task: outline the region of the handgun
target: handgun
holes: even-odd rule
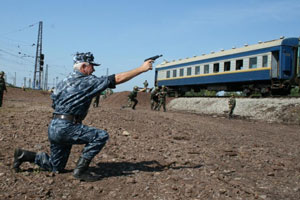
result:
[[[162,55],[157,55],[152,57],[151,57],[144,60],[145,61],[152,60],[156,60],[158,58],[164,56]]]

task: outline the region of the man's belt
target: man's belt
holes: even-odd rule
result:
[[[81,123],[82,121],[81,117],[79,116],[74,115],[60,114],[53,114],[53,119],[60,119],[70,121],[76,123]]]

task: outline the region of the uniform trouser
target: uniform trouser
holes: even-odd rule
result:
[[[129,98],[128,101],[129,102],[128,107],[132,107],[132,109],[136,109],[135,108],[138,102],[138,100],[134,98]],[[132,104],[133,101],[133,106]]]
[[[231,117],[233,113],[235,106],[230,106],[229,109],[229,117]]]
[[[159,111],[162,105],[165,112],[166,110],[166,103],[165,99],[161,99],[159,103],[158,109]]]
[[[50,157],[47,153],[41,152],[36,154],[35,163],[44,169],[49,171],[58,172],[63,171],[67,163],[70,153],[73,144],[85,144],[81,157],[91,161],[101,150],[104,146],[109,137],[107,132],[103,130],[98,129],[80,124],[75,124],[71,122],[65,120],[57,119],[53,119],[50,124],[48,130],[48,138],[50,142],[50,148],[51,152]]]
[[[100,99],[100,95],[97,95],[95,98],[93,105],[93,107],[98,107]]]
[[[0,92],[0,108],[2,106],[3,98],[3,93],[5,92],[1,91]]]
[[[156,99],[154,98],[152,99],[151,100],[151,110],[156,110],[158,106],[159,103],[157,97]]]

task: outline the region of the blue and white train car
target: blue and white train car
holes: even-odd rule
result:
[[[174,91],[179,95],[183,94],[187,91],[193,90],[196,92],[203,89],[208,90],[223,91],[245,91],[248,95],[255,91],[259,91],[263,94],[277,93],[286,94],[290,91],[291,86],[295,85],[299,85],[300,74],[299,57],[300,48],[299,43],[299,38],[285,38],[281,37],[280,39],[258,43],[253,45],[246,45],[240,48],[235,48],[205,55],[188,58],[170,62],[165,61],[156,66],[155,83],[158,87],[164,85]]]

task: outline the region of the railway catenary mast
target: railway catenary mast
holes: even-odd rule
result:
[[[42,54],[42,35],[43,23],[41,20],[39,23],[38,37],[37,41],[37,45],[35,61],[35,65],[33,81],[33,88],[36,89],[41,89],[42,83],[42,77],[44,61],[44,54]]]

